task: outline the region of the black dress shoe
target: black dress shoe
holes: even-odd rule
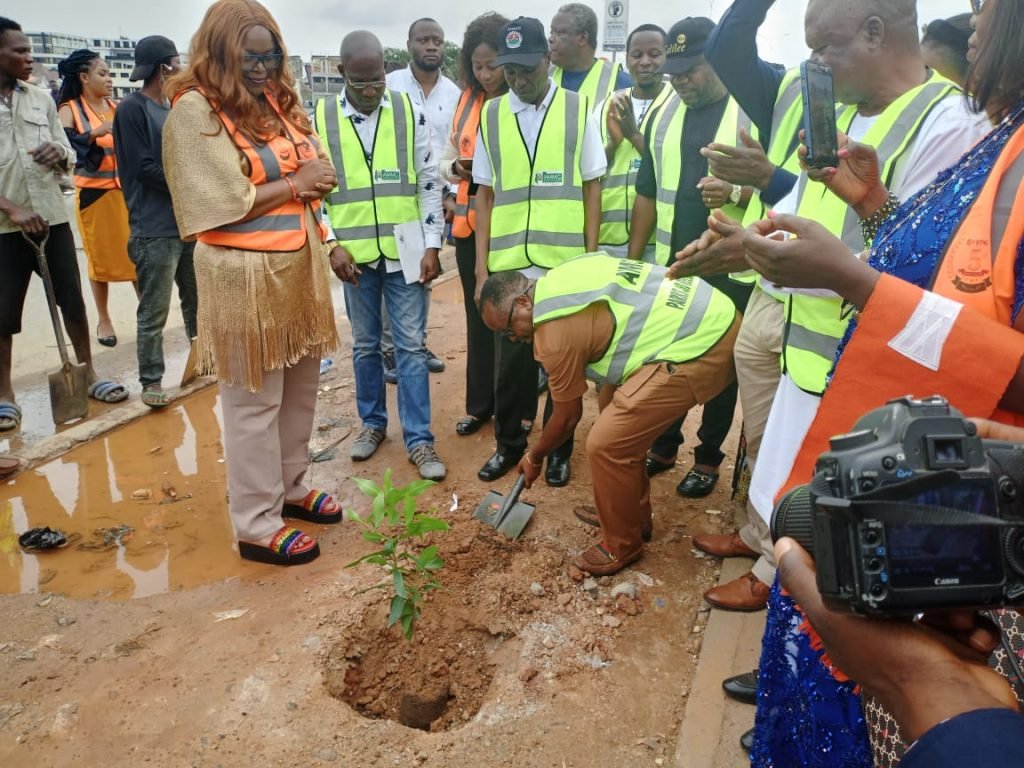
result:
[[[726,694],[732,698],[743,703],[752,704],[756,704],[756,700],[758,676],[757,669],[752,672],[745,673],[728,678],[723,681],[722,686]]]
[[[505,475],[508,471],[517,466],[521,458],[521,454],[503,454],[497,451],[487,461],[478,472],[478,477],[485,482],[490,482],[498,479]]]
[[[551,456],[548,459],[547,468],[545,474],[545,480],[547,484],[552,487],[564,487],[569,483],[571,476],[570,460],[567,458]]]
[[[677,493],[681,496],[692,498],[698,498],[705,497],[713,491],[718,479],[718,473],[707,474],[692,468],[679,484],[676,489]]]
[[[675,468],[675,461],[669,462],[665,462],[657,458],[650,454],[648,454],[645,460],[645,466],[648,477],[653,477],[664,472],[670,471]]]
[[[748,753],[752,750],[754,742],[754,729],[750,729],[741,736],[740,741],[740,745],[743,750]]]
[[[479,431],[489,418],[479,418],[472,416],[465,416],[457,422],[455,430],[459,436],[468,436],[474,434]]]

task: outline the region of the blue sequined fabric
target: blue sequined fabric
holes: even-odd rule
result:
[[[802,617],[792,600],[782,594],[776,579],[769,602],[767,624],[763,640],[752,765],[757,768],[872,768],[873,758],[859,698],[853,684],[840,684],[821,660],[821,654],[811,647],[809,637],[799,629]],[[979,194],[997,158],[1011,136],[1024,122],[1024,107],[1020,107],[953,167],[941,173],[929,187],[902,205],[878,231],[869,263],[881,272],[893,275],[926,289],[948,243]],[[1018,247],[1014,317],[1024,304],[1024,237]],[[857,324],[851,322],[837,355],[837,362]]]
[[[777,579],[770,595],[760,666],[754,747],[751,752],[751,764],[757,768],[871,768],[873,761],[859,696],[853,693],[854,684],[837,682],[832,673],[821,661],[821,654],[811,647],[807,635],[798,629],[803,619],[793,600],[782,594]]]

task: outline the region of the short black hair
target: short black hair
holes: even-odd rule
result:
[[[626,50],[628,53],[633,37],[638,34],[648,32],[652,32],[660,34],[663,39],[666,37],[666,33],[664,29],[655,24],[643,24],[631,31],[627,38],[626,45]]]
[[[4,17],[0,17],[0,37],[7,31],[22,31],[21,25],[11,19]]]
[[[510,302],[525,291],[530,280],[514,269],[493,274],[487,279],[482,288],[477,309],[482,310],[485,304],[489,303],[499,308],[503,308]]]
[[[440,23],[436,19],[429,17],[423,17],[414,21],[410,26],[408,32],[408,40],[412,41],[415,28],[419,23],[431,23],[436,24],[440,27]]]

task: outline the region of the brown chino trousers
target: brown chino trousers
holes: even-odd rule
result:
[[[280,370],[263,372],[262,390],[253,394],[244,387],[219,384],[224,426],[224,445],[226,457],[230,515],[238,540],[254,542],[272,535],[283,525],[281,514],[284,501],[299,502],[309,493],[303,482],[309,463],[309,445],[315,414],[319,376],[319,359],[305,358],[295,364]]]
[[[617,389],[610,404],[600,414],[587,438],[587,454],[591,472],[591,478],[604,544],[613,555],[620,559],[631,555],[642,547],[642,529],[651,526],[650,485],[645,466],[646,453],[653,440],[683,413],[712,399],[735,380],[733,353],[740,323],[738,314],[731,327],[721,339],[698,359],[679,364],[653,363],[642,367]]]

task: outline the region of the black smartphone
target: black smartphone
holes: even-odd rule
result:
[[[805,135],[805,144],[808,150],[806,161],[807,165],[814,168],[835,167],[838,163],[838,141],[832,73],[831,68],[826,65],[812,61],[806,61],[801,64],[801,74],[804,105],[803,124]]]

